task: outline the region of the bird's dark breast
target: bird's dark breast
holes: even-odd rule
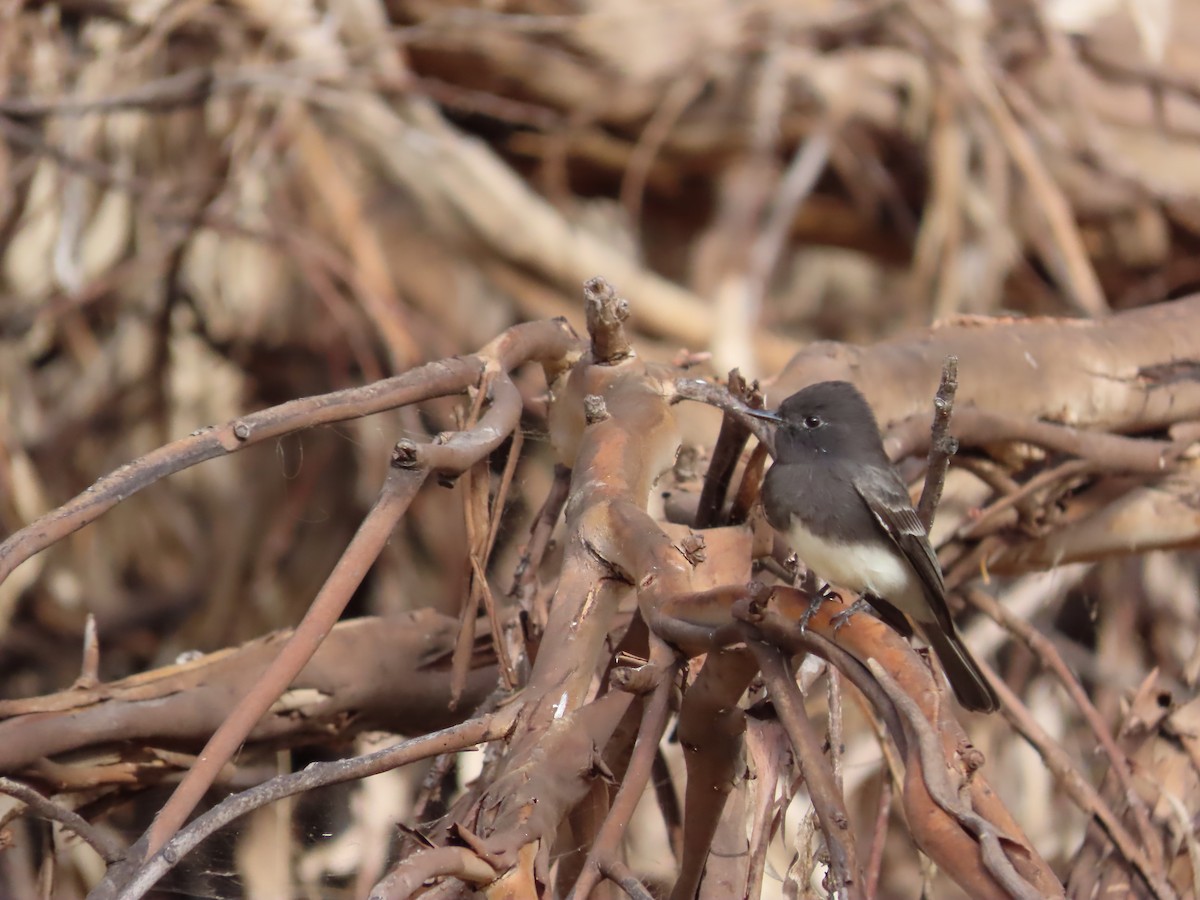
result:
[[[841,542],[860,540],[878,531],[878,526],[852,486],[834,466],[803,464],[777,464],[768,471],[764,479],[762,494],[764,511],[769,522],[777,530],[786,533],[792,525],[792,517],[803,511],[799,516],[808,530],[820,538]]]

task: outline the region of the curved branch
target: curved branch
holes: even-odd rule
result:
[[[0,544],[0,583],[22,562],[88,524],[130,496],[168,476],[208,460],[223,456],[298,430],[363,417],[430,398],[457,393],[476,383],[490,363],[506,370],[525,360],[561,361],[575,346],[576,338],[567,325],[555,319],[515,326],[478,354],[434,362],[373,384],[295,400],[235,419],[220,426],[204,428],[148,454],[103,477],[73,499],[11,535]]]
[[[137,900],[201,842],[224,826],[253,811],[278,800],[317,788],[373,776],[439,754],[461,750],[483,742],[501,739],[511,731],[512,715],[492,714],[359,757],[311,764],[302,771],[275,777],[252,788],[229,797],[206,812],[173,837],[140,870],[119,895],[120,900]]]
[[[112,863],[122,858],[126,848],[115,838],[102,829],[95,827],[76,812],[54,802],[28,786],[7,778],[0,777],[0,793],[8,795],[25,804],[28,809],[41,818],[59,823],[74,833],[97,852],[107,862]]]
[[[751,639],[749,645],[759,663],[769,693],[782,723],[792,743],[796,758],[825,836],[832,867],[833,895],[839,898],[865,898],[865,884],[858,861],[856,847],[844,801],[824,758],[820,742],[804,708],[803,698],[778,648]]]
[[[141,851],[147,858],[157,852],[175,833],[202,798],[224,765],[236,752],[252,729],[309,661],[332,628],[426,478],[427,471],[393,467],[389,471],[383,491],[303,618],[279,653],[210,738],[193,766],[158,813],[143,838],[135,844],[132,853]]]
[[[900,712],[909,736],[909,745],[915,752],[908,755],[906,794],[910,793],[916,768],[929,797],[947,814],[951,816],[979,841],[984,864],[988,872],[1009,896],[1024,900],[1044,900],[1045,894],[1024,880],[1016,870],[1001,847],[1000,841],[1004,836],[989,821],[960,802],[946,772],[942,752],[930,723],[914,700],[906,694],[877,661],[872,659],[867,664]],[[979,894],[990,895],[996,892],[989,887],[972,879],[972,883],[961,885]]]

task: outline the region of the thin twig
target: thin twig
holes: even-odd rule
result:
[[[1005,683],[986,670],[986,663],[981,663],[1001,698],[1001,712],[1039,754],[1064,791],[1081,810],[1094,817],[1121,855],[1145,881],[1153,895],[1161,900],[1174,900],[1177,895],[1168,882],[1158,876],[1154,867],[1138,843],[1122,824],[1119,818],[1063,748],[1057,744],[1037,722],[1021,700]]]
[[[860,870],[849,815],[843,799],[825,762],[818,737],[805,711],[802,697],[777,648],[752,639],[749,645],[760,665],[765,682],[780,719],[790,739],[820,822],[830,856],[833,896],[840,898],[864,898],[864,883]]]
[[[486,553],[487,527],[488,486],[490,481],[490,468],[485,458],[462,473],[461,491],[467,546],[468,568],[468,589],[459,611],[459,627],[451,663],[451,709],[455,708],[466,683],[474,648],[479,605],[486,582],[479,556]],[[486,391],[482,383],[475,395],[470,410],[459,426],[465,430],[476,425]],[[487,611],[497,652],[501,653],[498,626],[493,606]]]
[[[739,418],[762,444],[774,455],[774,443],[772,429],[762,420],[748,414],[744,405],[722,387],[699,379],[681,378],[674,383],[675,400],[691,400],[705,403],[733,414]]]
[[[994,528],[999,516],[1006,510],[1020,504],[1042,489],[1091,473],[1096,468],[1096,464],[1090,460],[1072,459],[1037,474],[1021,485],[1018,491],[998,498],[994,503],[983,509],[977,517],[964,521],[955,534],[955,539],[966,540],[978,539],[989,534]]]
[[[892,800],[892,782],[888,771],[884,769],[881,773],[879,798],[866,870],[866,891],[868,900],[873,900],[877,895],[885,847]]]
[[[246,814],[278,800],[318,788],[364,778],[392,770],[424,758],[459,751],[480,743],[504,738],[511,730],[516,708],[511,707],[509,712],[481,717],[359,757],[311,764],[301,771],[275,777],[243,792],[230,796],[200,816],[176,835],[140,870],[119,895],[119,900],[138,900],[160,879],[207,837]]]
[[[1141,844],[1148,853],[1149,861],[1160,875],[1164,875],[1161,839],[1151,824],[1144,799],[1133,783],[1132,767],[1127,756],[1117,744],[1108,726],[1053,643],[1025,621],[1014,614],[983,590],[972,588],[964,591],[968,601],[1002,627],[1025,643],[1042,664],[1053,672],[1077,706],[1109,758],[1111,769],[1119,784],[1141,838]]]
[[[932,528],[934,517],[943,492],[946,475],[952,458],[958,450],[958,442],[949,432],[954,400],[958,385],[958,357],[949,355],[944,363],[939,387],[934,402],[934,413],[927,469],[924,486],[918,505],[917,513],[927,532]]]
[[[718,526],[732,476],[750,434],[743,418],[726,411],[712,452],[701,492],[694,525],[698,529]],[[763,400],[756,383],[752,386],[747,383],[738,370],[734,369],[728,375],[728,391],[732,397],[755,408],[762,408]]]
[[[370,385],[292,401],[233,420],[221,426],[206,428],[158,449],[101,478],[76,497],[0,542],[0,582],[4,581],[20,563],[90,523],[133,494],[166,477],[190,467],[302,429],[362,417],[429,398],[456,393],[477,382],[491,359],[505,371],[528,359],[561,358],[575,345],[575,337],[564,323],[543,321],[515,326],[495,340],[480,354],[437,361]]]
[[[396,525],[427,476],[428,471],[392,467],[376,505],[367,516],[303,618],[277,656],[233,709],[202,750],[195,765],[184,777],[170,798],[155,817],[145,836],[144,854],[148,858],[158,851],[180,827],[211,785],[226,762],[231,759],[255,725],[311,659],[341,614],[349,600],[389,539]]]
[[[632,754],[624,776],[603,824],[596,836],[579,877],[567,900],[586,900],[600,877],[600,860],[615,858],[616,851],[651,776],[655,755],[666,726],[674,684],[675,670],[670,664],[675,654],[660,639],[652,638],[653,643],[651,663],[662,667],[659,682],[646,705]]]
[[[528,610],[532,592],[542,560],[548,548],[551,537],[569,493],[571,470],[562,464],[556,464],[550,490],[532,526],[530,539],[515,568],[508,596],[519,599],[522,607]]]
[[[95,615],[89,612],[85,622],[82,657],[81,672],[73,687],[80,689],[89,690],[96,688],[99,684],[100,650]]]
[[[599,862],[600,871],[607,878],[622,888],[631,900],[655,900],[650,892],[636,877],[626,864],[613,858],[605,858]]]
[[[5,777],[0,777],[0,793],[6,794],[25,804],[28,810],[46,820],[57,822],[73,832],[94,849],[107,862],[112,863],[122,858],[126,851],[124,845],[106,831],[89,823],[75,811],[60,805],[28,786]]]

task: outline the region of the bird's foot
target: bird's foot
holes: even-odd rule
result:
[[[808,608],[802,615],[800,621],[800,625],[801,631],[807,631],[809,624],[824,602],[836,598],[837,594],[829,584],[825,584],[821,588],[813,597]]]
[[[853,602],[847,609],[837,614],[831,618],[831,622],[835,636],[839,630],[847,624],[851,616],[859,612],[870,612],[872,608],[869,602],[860,597]]]

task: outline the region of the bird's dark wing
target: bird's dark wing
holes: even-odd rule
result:
[[[954,627],[946,601],[943,576],[935,554],[929,542],[926,531],[912,506],[907,490],[893,469],[874,466],[863,466],[853,478],[854,487],[882,530],[901,552],[917,574],[924,588],[927,600],[938,624],[949,632]]]

